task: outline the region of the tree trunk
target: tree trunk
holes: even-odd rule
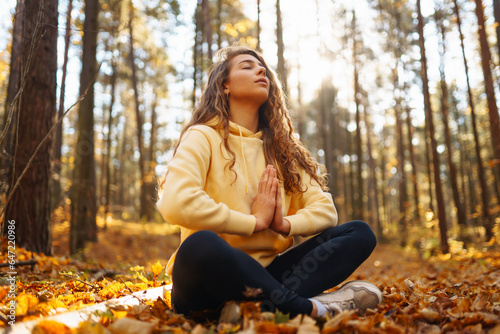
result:
[[[283,91],[287,95],[288,91],[287,86],[287,76],[284,55],[284,50],[283,33],[281,12],[280,5],[280,0],[276,0],[276,7],[277,27],[276,31],[277,39],[277,60],[278,58],[277,66],[277,70],[280,80],[282,84]]]
[[[193,81],[192,104],[193,109],[196,105],[197,99],[197,91],[199,87],[200,89],[200,84],[202,73],[200,66],[199,58],[201,58],[202,31],[201,26],[201,4],[199,1],[195,10],[194,20],[195,22],[195,37],[193,49]]]
[[[112,70],[110,84],[111,82],[111,98],[109,108],[108,124],[107,125],[108,129],[106,141],[105,171],[106,177],[105,195],[104,208],[104,230],[108,229],[107,228],[107,218],[110,211],[110,187],[112,182],[111,179],[111,170],[110,166],[111,154],[111,137],[113,122],[113,111],[115,99],[116,91],[116,79],[117,75],[116,70],[116,64],[113,58],[111,65]]]
[[[356,163],[356,186],[355,199],[356,201],[354,205],[355,213],[355,218],[358,219],[364,220],[364,202],[363,204],[364,190],[362,172],[362,162],[363,160],[361,130],[360,125],[361,121],[360,116],[360,107],[361,103],[360,101],[361,91],[359,81],[358,65],[359,66],[357,57],[358,53],[358,48],[356,20],[355,12],[353,10],[352,24],[351,28],[352,36],[352,53],[354,72],[353,71],[354,81],[354,98],[356,113],[355,111],[356,134],[356,154],[357,158]]]
[[[493,221],[490,213],[488,187],[487,187],[483,161],[481,156],[478,130],[477,125],[475,106],[472,93],[472,89],[470,84],[468,63],[465,52],[464,39],[461,26],[461,19],[457,0],[453,0],[457,26],[459,32],[461,44],[461,48],[467,85],[467,93],[471,117],[471,124],[474,137],[474,145],[477,164],[477,169],[481,190],[482,211],[483,219],[483,224]]]
[[[147,208],[146,200],[145,177],[146,177],[145,170],[145,159],[143,143],[143,116],[140,110],[140,105],[137,79],[135,63],[133,29],[133,25],[134,9],[132,0],[130,0],[129,21],[129,32],[130,44],[129,55],[130,59],[132,87],[134,92],[134,101],[136,120],[136,126],[137,144],[139,155],[140,188],[140,208],[139,213],[141,218],[146,216],[146,206]]]
[[[221,16],[222,10],[222,0],[217,0],[217,30],[217,47],[219,51],[221,49],[222,41],[222,34],[221,30],[222,22]]]
[[[71,209],[72,215],[70,237],[70,254],[75,254],[84,248],[86,241],[97,241],[96,211],[97,213],[94,147],[94,81],[97,75],[97,64],[96,57],[98,22],[99,0],[86,0],[83,42],[82,65],[80,77],[80,95],[83,95],[88,87],[87,95],[79,105],[75,166],[73,178]]]
[[[51,209],[55,208],[62,198],[60,181],[61,177],[61,162],[63,138],[63,122],[57,127],[54,139],[54,161],[52,179],[52,202]],[[64,53],[64,58],[62,68],[62,75],[59,98],[59,106],[56,120],[62,117],[65,110],[65,95],[66,81],[68,58],[71,34],[71,14],[73,7],[73,1],[69,0],[67,9],[66,18],[65,46]]]
[[[390,220],[389,211],[386,194],[388,189],[385,185],[387,185],[386,174],[386,157],[385,153],[386,153],[385,147],[386,135],[386,126],[384,123],[381,135],[382,135],[381,142],[382,143],[380,151],[380,156],[381,156],[380,160],[381,180],[381,184],[383,185],[382,192],[382,206],[384,209],[384,222],[387,227]],[[381,226],[382,232],[381,236],[383,241],[385,238],[383,232],[383,226]],[[387,110],[386,113],[387,115]]]
[[[49,132],[56,109],[57,36],[58,0],[25,0],[22,21],[22,44],[20,50],[24,53],[19,67],[22,71],[24,83],[24,90],[18,111],[17,146],[12,148],[16,158],[10,169],[9,174],[13,179],[17,179],[25,168],[35,149]],[[7,205],[4,225],[15,226],[15,234],[18,247],[22,247],[38,253],[51,254],[50,194],[49,190],[51,142],[49,138],[44,144]],[[26,53],[32,48],[33,55]],[[9,192],[13,191],[11,185]]]
[[[436,11],[437,18],[437,22],[441,35],[440,65],[439,69],[441,78],[441,89],[442,93],[441,104],[441,108],[443,120],[445,140],[445,144],[448,152],[447,157],[448,166],[450,174],[450,180],[452,188],[453,198],[456,210],[457,219],[460,230],[461,238],[463,240],[463,235],[466,224],[466,220],[464,208],[458,188],[457,173],[455,165],[453,162],[453,149],[451,143],[451,138],[449,126],[449,121],[448,88],[446,83],[444,57],[445,57],[446,49],[445,29],[441,15],[439,11]]]
[[[260,0],[257,0],[257,43],[256,50],[260,52],[263,50],[261,50],[260,41],[261,30],[260,13],[261,13],[260,6]]]
[[[202,7],[203,17],[204,27],[205,39],[207,43],[207,52],[208,62],[209,66],[211,64],[213,60],[212,43],[212,33],[211,20],[210,7],[208,1],[209,0],[202,0]]]
[[[494,12],[495,21],[496,27],[497,50],[499,58],[500,58],[500,0],[493,0]]]
[[[404,168],[405,164],[404,144],[401,115],[402,111],[402,99],[399,94],[396,98],[394,112],[395,110],[396,128],[397,154],[398,155],[397,164],[397,180],[399,188],[399,212],[398,223],[401,228],[401,246],[406,246],[408,242],[408,232],[409,228],[408,217],[408,210],[409,206],[407,189],[406,184],[406,173]],[[394,89],[400,91],[399,82],[399,75],[396,66],[393,70],[393,75]],[[397,59],[401,59],[398,56]]]
[[[438,215],[440,231],[441,249],[442,253],[449,253],[449,247],[447,237],[447,223],[444,200],[440,176],[440,167],[439,156],[437,150],[437,144],[435,137],[434,123],[432,117],[432,108],[430,98],[427,73],[427,63],[425,51],[424,29],[423,17],[421,11],[420,0],[417,0],[418,23],[417,27],[419,36],[419,43],[421,58],[420,57],[421,67],[421,72],[423,87],[424,102],[426,118],[426,122],[428,126],[430,137],[433,160],[434,179],[435,183],[436,198],[438,205]]]
[[[364,111],[364,116],[367,133],[366,132],[367,144],[367,149],[369,170],[370,176],[369,175],[368,189],[367,193],[369,200],[370,216],[371,224],[375,223],[376,225],[375,233],[377,234],[377,239],[382,238],[383,231],[382,230],[379,209],[378,193],[377,188],[376,166],[372,151],[372,128],[369,116],[367,103],[366,105],[365,103],[363,113]]]
[[[490,67],[491,61],[491,56],[487,40],[487,36],[485,28],[485,21],[482,0],[475,0],[476,6],[475,11],[478,22],[478,32],[481,51],[481,62],[484,78],[485,92],[486,92],[490,122],[489,127],[491,133],[491,137],[495,161],[494,161],[497,178],[495,179],[500,179],[500,129],[499,112],[497,107],[492,75]],[[489,241],[493,235],[493,221],[489,220],[484,222],[484,226],[486,230],[486,236]],[[495,186],[498,192],[499,185],[497,183]]]
[[[7,170],[12,167],[13,157],[13,148],[15,135],[18,127],[18,109],[20,104],[20,100],[14,101],[16,94],[20,91],[21,71],[22,71],[21,64],[26,64],[26,59],[23,59],[22,48],[22,40],[24,16],[25,10],[24,1],[17,0],[12,36],[11,56],[9,68],[9,79],[7,89],[7,94],[5,102],[5,109],[2,129],[2,135],[6,135],[4,145],[0,139],[0,145],[3,144],[5,153],[8,159],[3,159],[0,163],[1,169]],[[12,183],[13,179],[7,182]]]
[[[415,212],[414,214],[417,221],[420,221],[420,210],[419,191],[417,175],[418,175],[417,170],[417,164],[415,151],[413,143],[413,135],[414,131],[412,123],[412,119],[410,110],[409,106],[405,108],[406,114],[406,120],[408,132],[407,131],[408,141],[408,145],[410,156],[411,163],[412,167],[412,175],[413,195],[415,203]]]

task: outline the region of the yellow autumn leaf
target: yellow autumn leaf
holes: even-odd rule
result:
[[[85,321],[80,323],[79,326],[76,331],[76,334],[105,334],[110,333],[99,323],[89,321]]]
[[[110,285],[102,289],[98,294],[102,297],[107,298],[111,298],[115,297],[117,293],[121,291],[125,286],[123,283],[116,282],[116,283]]]
[[[62,323],[56,321],[50,320],[42,320],[33,328],[32,333],[35,334],[71,334],[71,329],[66,325]]]
[[[144,267],[142,266],[134,266],[136,267],[132,267],[128,270],[133,271],[144,271]]]
[[[146,284],[148,284],[149,281],[141,274],[137,274],[137,276],[140,280]]]
[[[126,317],[128,313],[127,311],[123,311],[115,310],[111,309],[111,311],[113,315],[116,319],[120,319]]]
[[[159,274],[160,274],[163,269],[163,267],[160,263],[158,259],[157,262],[153,265],[151,265],[151,267],[154,277],[157,278]]]
[[[26,315],[29,309],[37,304],[38,304],[38,298],[30,294],[21,293],[18,297],[15,312],[17,316]]]

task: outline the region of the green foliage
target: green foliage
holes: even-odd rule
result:
[[[284,314],[278,310],[276,310],[275,314],[275,318],[274,320],[275,324],[286,323],[290,320],[290,316],[287,312],[287,314]]]

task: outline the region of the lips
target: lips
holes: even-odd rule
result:
[[[261,78],[254,82],[259,83],[263,83],[267,85],[269,85],[268,79],[264,77],[262,78]]]

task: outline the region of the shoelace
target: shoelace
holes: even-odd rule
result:
[[[357,308],[356,304],[355,304],[354,300],[350,299],[352,300],[341,301],[335,302],[334,303],[339,305],[342,310],[356,310]]]

